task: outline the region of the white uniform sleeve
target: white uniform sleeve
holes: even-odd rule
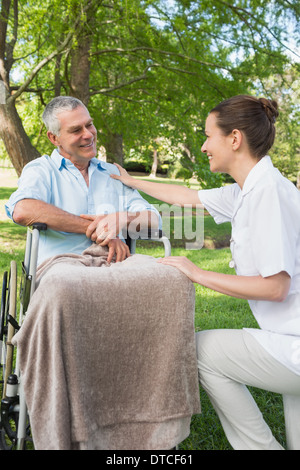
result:
[[[237,196],[240,191],[239,187],[236,183],[231,185],[207,190],[200,190],[198,193],[199,199],[206,209],[214,219],[217,224],[220,224],[226,222],[231,222],[233,214],[235,204]]]

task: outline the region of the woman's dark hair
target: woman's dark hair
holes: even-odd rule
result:
[[[218,127],[219,127],[225,135],[228,135],[235,129],[242,131],[246,137],[249,148],[252,154],[259,159],[265,156],[274,143],[275,135],[275,122],[278,115],[278,109],[277,102],[272,100],[245,95],[237,95],[222,102],[212,109],[210,113],[216,113]]]

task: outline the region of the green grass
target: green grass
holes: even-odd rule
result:
[[[207,329],[253,327],[257,326],[246,301],[229,297],[212,291],[196,284],[195,328],[197,331]],[[205,215],[204,239],[206,248],[195,251],[185,251],[185,240],[172,240],[171,232],[172,254],[178,256],[182,255],[186,256],[204,269],[227,273],[233,273],[228,264],[231,258],[228,246],[228,240],[230,236],[230,227],[228,223],[218,227],[209,216]],[[218,419],[205,393],[200,389],[202,415],[193,416],[190,436],[179,446],[181,450],[231,450]],[[11,259],[16,259],[19,266],[23,258],[26,236],[26,229],[15,225],[7,219],[7,221],[0,221],[0,275],[2,280],[4,270],[8,268]],[[285,447],[284,417],[283,412],[282,397],[279,395],[251,388],[253,395],[278,441]],[[137,241],[137,252],[157,256],[163,256],[163,245],[156,242]],[[0,202],[3,204],[13,190],[9,188],[0,188]],[[144,196],[152,202],[160,202]],[[214,249],[208,249],[220,246],[224,248]]]

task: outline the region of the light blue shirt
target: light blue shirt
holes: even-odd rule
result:
[[[12,194],[5,207],[7,215],[12,219],[15,204],[22,199],[37,199],[53,205],[75,215],[88,214],[107,214],[122,211],[136,212],[146,210],[153,211],[159,216],[158,212],[136,191],[124,185],[119,181],[109,177],[112,173],[119,174],[116,166],[93,158],[90,162],[89,169],[89,188],[81,173],[71,162],[60,155],[58,151],[54,150],[51,156],[46,155],[34,160],[25,166],[19,181],[17,191]],[[38,264],[50,257],[65,253],[81,253],[91,245],[91,240],[83,234],[60,232],[49,229],[45,232],[41,232],[39,248]]]

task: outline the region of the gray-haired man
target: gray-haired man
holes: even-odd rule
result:
[[[118,174],[117,166],[97,160],[96,140],[97,132],[87,108],[77,98],[61,96],[53,99],[46,107],[43,116],[48,138],[56,148],[50,156],[44,155],[25,166],[20,179],[18,189],[10,198],[6,206],[7,215],[19,224],[27,226],[35,222],[47,223],[48,230],[41,235],[38,263],[54,255],[65,253],[81,253],[94,241],[109,248],[108,263],[116,253],[116,261],[123,261],[129,254],[128,246],[118,237],[122,230],[132,224],[144,228],[150,226],[156,229],[159,223],[159,216],[156,210],[135,191],[110,177],[110,174]]]

